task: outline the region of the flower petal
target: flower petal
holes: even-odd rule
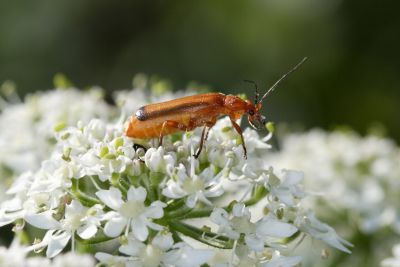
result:
[[[297,230],[297,228],[291,224],[279,221],[275,219],[271,218],[266,218],[256,223],[256,231],[257,235],[265,237],[269,237],[282,238],[288,237],[294,234]]]
[[[147,226],[143,220],[139,219],[133,219],[131,224],[133,233],[136,238],[141,241],[145,241],[147,238],[149,233],[147,227]]]
[[[36,214],[27,215],[25,216],[25,220],[30,224],[38,228],[43,229],[55,229],[59,227],[60,226],[59,222],[55,220],[52,216],[54,212],[51,210],[49,210],[44,212]]]
[[[94,236],[97,232],[97,227],[95,225],[91,224],[87,224],[77,229],[77,234],[83,239],[89,239]]]
[[[104,229],[104,233],[108,236],[111,237],[115,237],[119,236],[122,232],[125,226],[127,225],[128,221],[127,219],[121,216],[113,218],[111,218],[106,224]]]
[[[134,188],[136,187],[131,186],[128,191],[127,195],[127,199],[130,200],[138,201],[143,202],[145,201],[147,195],[147,191],[142,187]]]
[[[96,194],[103,203],[109,207],[115,210],[118,210],[124,202],[123,202],[121,193],[118,189],[114,187],[110,187],[110,189],[108,190],[99,190]]]
[[[46,256],[50,258],[54,257],[62,251],[67,244],[71,237],[70,233],[64,232],[58,235],[52,235],[52,236],[48,245],[48,247],[46,251]]]

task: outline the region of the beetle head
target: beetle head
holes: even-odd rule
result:
[[[248,119],[249,123],[254,129],[259,130],[263,128],[267,122],[265,116],[261,115],[260,111],[261,111],[262,104],[260,103],[259,103],[255,105],[249,105],[249,108],[247,112],[248,114]]]

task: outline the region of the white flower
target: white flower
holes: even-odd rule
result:
[[[27,257],[27,255],[30,250],[30,248],[22,246],[15,238],[9,248],[0,247],[0,266],[5,267],[14,267],[18,266],[31,267],[49,267],[53,266],[58,267],[68,267],[89,266],[87,267],[95,266],[95,261],[91,256],[87,255],[83,255],[70,252],[65,254],[61,254],[52,261],[50,259],[36,255],[32,257]]]
[[[293,256],[289,257],[281,256],[279,252],[280,251],[274,251],[274,252],[271,259],[266,261],[260,265],[263,267],[291,267],[298,266],[298,263],[299,265],[301,261],[301,257],[299,256]]]
[[[55,129],[75,125],[79,120],[86,124],[91,119],[96,117],[106,119],[113,116],[113,108],[107,105],[103,99],[103,95],[100,89],[94,88],[84,91],[71,88],[69,89],[60,89],[32,94],[27,96],[24,103],[9,104],[2,111],[0,118],[0,149],[2,152],[0,156],[0,162],[8,167],[13,173],[18,174],[28,170],[35,170],[40,167],[41,161],[47,158],[54,145],[52,140]]]
[[[135,258],[135,266],[152,267],[164,266],[191,267],[199,266],[207,262],[213,256],[213,252],[210,250],[206,250],[194,249],[184,243],[178,243],[174,245],[171,233],[167,233],[159,232],[154,238],[150,244],[146,245],[135,239],[132,235],[128,236],[128,243],[121,246],[119,250],[124,254],[132,256]]]
[[[291,267],[298,266],[300,263],[302,258],[299,256],[282,256],[280,252],[272,248],[265,248],[260,254],[250,250],[248,247],[242,245],[238,245],[234,251],[234,258],[231,254],[228,258],[225,254],[217,260],[214,258],[211,266],[220,267],[229,267],[233,266],[238,267],[247,267],[251,266],[258,267]]]
[[[95,255],[95,257],[100,263],[106,265],[104,266],[117,267],[136,267],[133,261],[130,257],[121,256],[117,256],[102,252],[97,252]]]
[[[156,172],[168,173],[174,166],[176,161],[175,156],[171,153],[165,154],[164,148],[159,146],[156,150],[156,148],[151,148],[146,151],[145,157],[145,161],[146,165],[151,171]]]
[[[323,241],[331,246],[336,248],[347,253],[352,253],[347,247],[353,247],[353,245],[347,241],[337,235],[336,231],[328,225],[318,220],[313,212],[309,212],[306,216],[301,216],[297,219],[295,223],[298,227],[300,229],[306,233],[310,234],[314,238]]]
[[[166,136],[163,146],[156,148],[151,140],[139,142],[148,149],[143,158],[132,146],[139,140],[126,137],[123,133],[123,121],[127,114],[123,113],[118,121],[110,123],[109,117],[71,123],[67,122],[57,126],[50,146],[46,146],[45,160],[40,159],[41,167],[20,176],[8,191],[10,198],[0,204],[0,226],[14,222],[16,231],[20,230],[26,222],[30,224],[25,230],[34,235],[31,229],[38,228],[47,230],[42,240],[37,240],[23,251],[46,249],[46,256],[55,258],[46,263],[61,267],[75,260],[72,253],[63,259],[61,253],[71,241],[71,250],[75,251],[74,238],[85,239],[83,243],[94,244],[108,239],[110,246],[102,246],[104,253],[95,253],[101,265],[137,267],[164,266],[193,267],[212,263],[216,250],[211,245],[227,249],[229,257],[217,263],[233,266],[281,266],[290,267],[299,263],[300,257],[287,255],[282,252],[297,234],[308,233],[340,249],[347,244],[334,231],[311,216],[304,216],[303,205],[302,174],[293,170],[275,174],[265,158],[265,151],[269,146],[266,142],[272,135],[262,138],[253,130],[243,130],[249,158],[245,160],[240,137],[232,127],[229,118],[222,119],[213,127],[198,159],[192,157],[200,142],[201,128],[180,135]],[[373,192],[370,203],[382,202],[382,193],[373,182],[368,182],[365,187],[366,194]],[[387,174],[387,161],[374,164],[374,173]],[[81,258],[79,265],[93,265],[92,260]],[[224,180],[231,184],[232,191],[224,190]],[[0,133],[0,148],[3,141]],[[109,255],[111,246],[114,251]],[[92,246],[94,250],[101,246]],[[354,155],[350,160],[355,161]]]
[[[300,184],[303,179],[303,173],[298,171],[288,170],[282,170],[282,178],[278,178],[271,170],[269,177],[269,188],[272,194],[277,197],[280,201],[289,206],[293,206],[297,205],[296,200],[299,200],[305,196],[304,191],[300,188]]]
[[[157,230],[161,230],[162,227],[152,222],[151,219],[157,219],[163,217],[163,208],[166,205],[158,200],[150,204],[150,206],[145,206],[145,202],[147,194],[146,190],[142,187],[135,188],[132,185],[127,192],[127,200],[123,201],[121,191],[114,187],[112,187],[108,190],[99,190],[96,194],[103,203],[113,210],[107,213],[104,218],[107,222],[104,230],[105,234],[111,237],[116,237],[120,235],[125,228],[126,234],[131,230],[133,234],[138,240],[143,241],[147,239],[149,231],[148,232],[148,227]]]
[[[374,136],[362,137],[353,132],[343,132],[337,131],[331,132],[315,129],[308,132],[289,134],[283,138],[281,151],[266,155],[268,162],[274,166],[278,166],[302,170],[305,174],[304,184],[308,189],[320,193],[327,201],[315,203],[319,206],[323,204],[322,209],[327,210],[328,215],[331,211],[350,212],[358,223],[359,230],[365,233],[372,234],[389,225],[394,231],[398,231],[397,222],[400,217],[398,201],[400,189],[398,178],[400,174],[400,150],[392,140]]]
[[[100,205],[96,205],[90,208],[85,207],[79,202],[73,199],[71,203],[66,205],[64,218],[60,220],[60,223],[53,218],[54,213],[50,210],[42,213],[31,215],[26,217],[27,222],[38,228],[45,229],[50,229],[45,235],[45,236],[41,242],[30,247],[32,250],[42,248],[47,246],[46,256],[52,258],[61,252],[67,244],[71,238],[74,238],[74,234],[77,233],[82,239],[89,239],[95,235],[100,224],[100,220],[102,219],[102,208]],[[74,244],[74,239],[72,241]]]
[[[291,236],[297,231],[296,227],[288,223],[282,222],[271,216],[267,216],[255,223],[251,222],[251,215],[249,209],[245,207],[243,203],[238,203],[233,206],[231,217],[224,209],[219,208],[215,208],[210,217],[212,221],[219,226],[218,231],[219,233],[224,234],[233,239],[238,240],[241,234],[245,234],[245,242],[252,250],[260,252],[264,249],[264,244],[267,243],[271,244],[278,241],[279,239]]]
[[[195,166],[198,161],[192,157],[191,160],[190,170],[188,171],[182,163],[176,168],[171,180],[168,180],[167,186],[163,189],[162,194],[170,198],[176,199],[180,198],[187,197],[185,202],[187,206],[191,208],[195,207],[196,203],[200,201],[208,205],[213,205],[208,198],[218,197],[224,193],[223,189],[221,185],[221,179],[222,171],[218,174],[214,174],[213,168],[209,167],[204,169],[198,176],[195,172]]]

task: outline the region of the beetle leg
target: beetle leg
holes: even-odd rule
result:
[[[207,129],[206,135],[204,141],[207,141],[210,130],[213,125],[209,126],[208,127],[208,131]]]
[[[208,130],[206,135],[207,126],[205,125],[203,129],[200,142],[198,151],[193,155],[196,159],[198,158],[202,150],[203,146],[205,140],[207,139],[209,130]]]
[[[231,118],[232,119],[230,119],[233,126],[240,135],[241,137],[242,144],[244,151],[244,158],[247,159],[247,148],[246,150],[245,142],[243,136],[242,130],[238,124]]]
[[[201,139],[198,151],[193,156],[197,159],[199,156],[201,152],[205,141],[207,141],[210,130],[213,127],[215,123],[211,123],[213,122],[209,123],[206,123],[203,129],[202,136],[201,134]]]
[[[188,127],[181,123],[175,121],[167,120],[168,121],[164,121],[162,125],[159,137],[159,146],[163,145],[162,144],[164,135],[163,134],[165,127],[177,128],[178,129],[182,131],[186,131],[188,128]]]

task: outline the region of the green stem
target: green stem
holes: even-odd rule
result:
[[[130,185],[126,180],[121,177],[119,181],[122,186],[127,190],[129,190],[130,186]]]
[[[290,243],[300,236],[302,232],[300,231],[298,231],[293,234],[293,235],[283,239],[282,242],[282,243],[286,244]]]
[[[74,178],[70,180],[72,180],[71,193],[73,196],[77,198],[80,202],[86,206],[90,207],[96,204],[100,204],[101,203],[98,199],[87,195],[79,189],[79,179],[74,179]]]
[[[75,240],[76,240],[80,243],[86,245],[92,245],[97,244],[108,241],[116,238],[113,237],[109,237],[103,234],[100,234],[96,237],[95,237],[88,239],[82,239],[79,235],[75,234]]]
[[[250,206],[256,204],[263,198],[268,194],[268,192],[264,186],[260,186],[255,188],[251,198],[244,202],[244,203],[246,206]]]
[[[179,232],[184,235],[185,235],[210,246],[222,249],[231,249],[233,246],[233,242],[229,239],[225,237],[219,236],[213,233],[207,232],[202,231],[202,230],[187,224],[177,221],[173,220],[168,222],[168,224],[171,230]]]
[[[187,214],[191,212],[193,209],[186,206],[183,206],[181,209],[175,210],[168,212],[165,213],[165,218],[177,219],[177,218],[181,219],[185,219]]]
[[[213,208],[206,207],[208,208],[201,208],[193,209],[190,211],[177,217],[173,217],[173,218],[178,219],[185,219],[198,218],[209,217],[211,214],[213,210]],[[174,215],[174,214],[171,214],[171,216]],[[175,214],[176,215],[174,216],[178,215],[180,214]]]
[[[185,203],[185,202],[184,198],[179,198],[181,199],[175,199],[169,203],[167,207],[163,210],[168,211],[173,211],[178,209],[182,207]]]
[[[213,208],[207,207],[205,208],[197,208],[185,213],[183,212],[175,214],[171,214],[170,216],[177,216],[172,218],[181,219],[200,218],[204,217],[208,217],[212,214]],[[250,206],[255,204],[257,203],[268,194],[268,191],[263,187],[261,186],[254,189],[253,193],[251,198],[244,202],[245,206]],[[233,205],[229,205],[229,206],[222,208],[224,209],[228,212],[231,212]]]
[[[158,200],[157,195],[157,194],[154,190],[153,186],[151,186],[150,177],[151,176],[147,176],[147,177],[143,179],[143,178],[141,179],[142,183],[144,186],[147,192],[147,197],[150,203],[155,201]]]
[[[183,241],[182,239],[176,231],[170,231],[172,232],[172,236],[175,243],[178,243]]]

